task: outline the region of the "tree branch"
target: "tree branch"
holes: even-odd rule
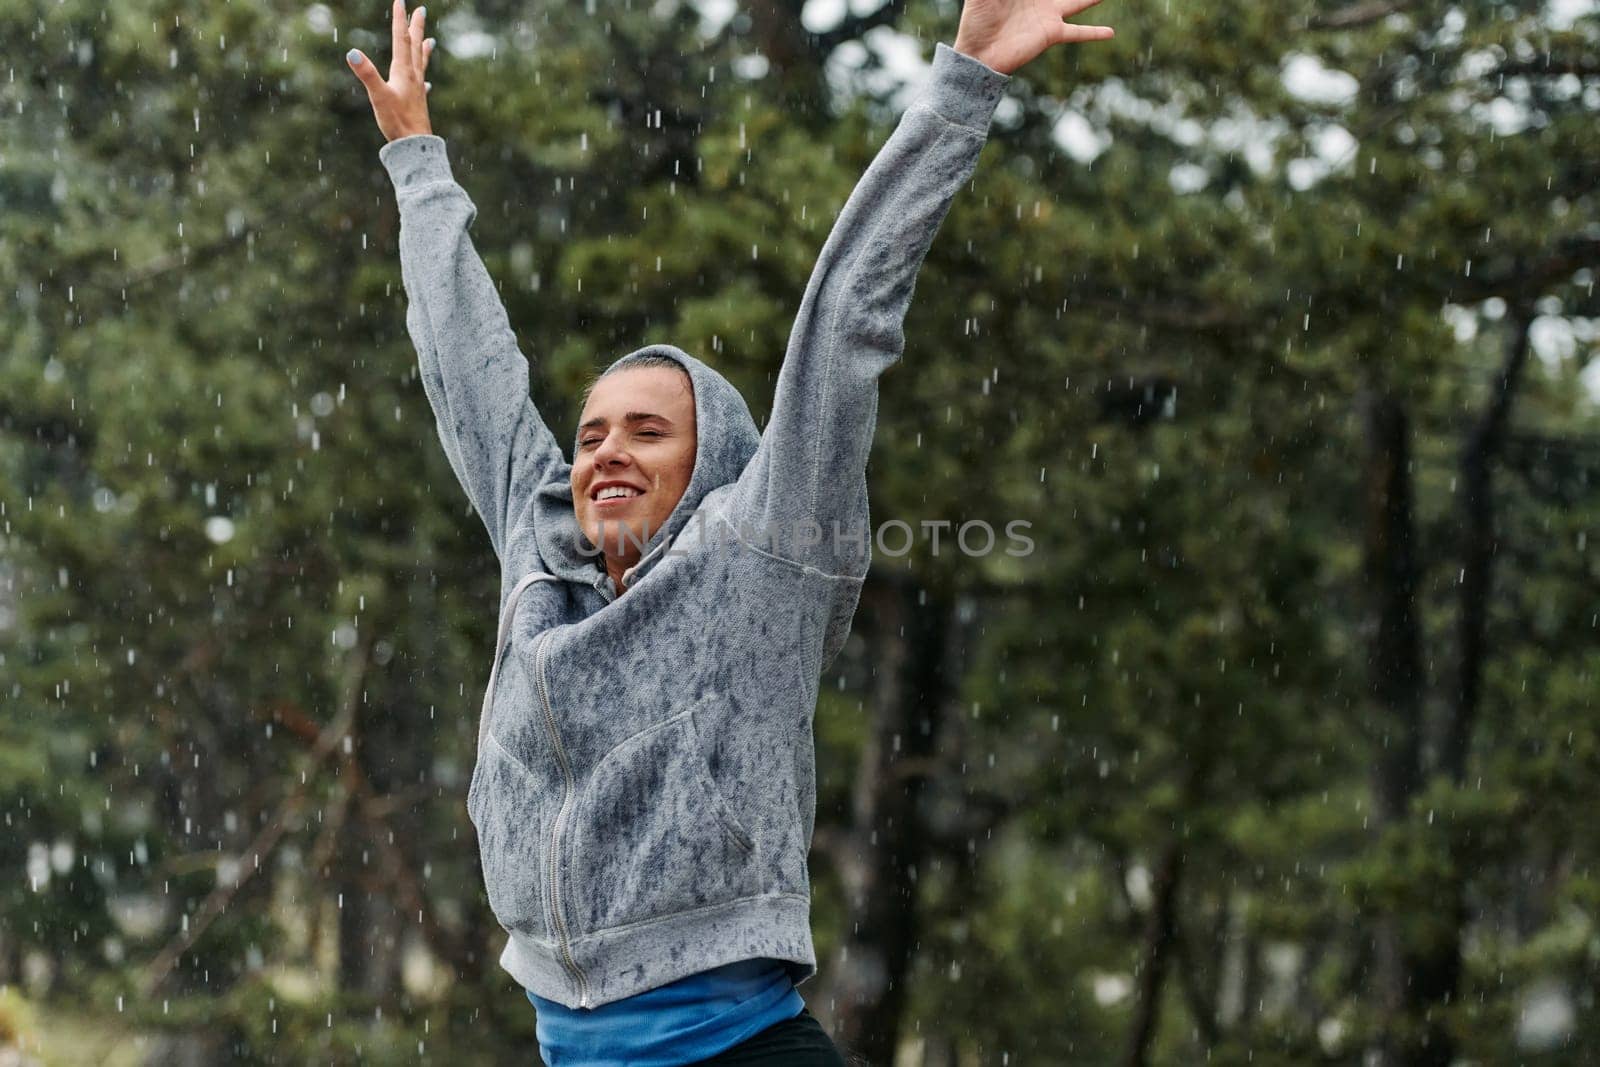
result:
[[[1600,61],[1584,56],[1567,56],[1557,60],[1547,55],[1546,61],[1521,61],[1506,63],[1494,69],[1486,77],[1499,76],[1552,77],[1572,74],[1581,78],[1600,77]]]
[[[1304,27],[1309,30],[1333,30],[1357,28],[1382,20],[1392,14],[1400,13],[1410,6],[1405,0],[1363,0],[1324,15],[1312,16],[1305,20]]]
[[[1519,260],[1506,269],[1465,280],[1460,288],[1447,291],[1446,297],[1453,302],[1486,299],[1495,295],[1511,301],[1517,298],[1531,296],[1555,283],[1565,280],[1580,269],[1600,267],[1600,237],[1570,235],[1557,241],[1542,258],[1529,262]]]
[[[170,941],[145,970],[139,984],[144,996],[152,996],[181,958],[261,868],[263,859],[270,856],[302,806],[309,791],[314,772],[332,754],[353,723],[370,657],[371,637],[365,637],[347,662],[339,713],[329,725],[320,731],[299,785],[286,797],[278,813],[257,835],[245,852],[255,857],[253,865],[241,866],[239,875],[230,885],[217,885],[204,901],[186,930]]]

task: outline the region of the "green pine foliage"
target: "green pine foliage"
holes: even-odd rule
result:
[[[1400,1063],[1429,1063],[1442,1033],[1465,1062],[1577,1063],[1599,1035],[1596,853],[1600,443],[1595,431],[1600,254],[1600,14],[1530,3],[1117,5],[1090,9],[1116,40],[1050,52],[1013,78],[972,184],[959,195],[917,283],[903,361],[882,380],[871,514],[920,531],[906,556],[875,550],[879,574],[904,574],[958,608],[961,656],[923,803],[928,856],[915,873],[918,934],[899,1033],[909,1063],[1358,1063],[1386,1042]],[[355,45],[386,66],[387,22],[376,6],[14,0],[0,8],[9,71],[0,92],[0,640],[0,985],[0,1045],[51,1040],[51,1019],[79,1019],[145,1054],[246,1063],[528,1056],[534,1015],[503,972],[463,803],[494,624],[497,564],[443,456],[404,329],[395,212],[367,103],[341,56]],[[533,398],[564,441],[586,376],[633,347],[670,341],[720,367],[765,418],[799,298],[833,219],[898,117],[857,77],[830,114],[804,110],[747,62],[760,37],[744,11],[712,38],[687,2],[481,3],[433,9],[432,118],[479,213],[474,234],[533,366]],[[1381,812],[1375,777],[1406,728],[1376,691],[1373,444],[1362,412],[1371,396],[1391,397],[1409,418],[1420,745],[1404,813]],[[1462,463],[1522,320],[1535,327],[1493,469],[1493,558],[1479,704],[1459,778],[1438,756],[1456,699],[1468,527]],[[818,709],[819,829],[845,825],[888,635],[861,621]],[[1462,973],[1450,999],[1393,1008],[1379,990],[1381,930],[1417,959],[1458,944]],[[819,978],[801,992],[825,1015],[831,955],[848,931],[848,877],[814,855]],[[922,48],[954,41],[958,4],[908,3],[894,25]],[[967,552],[957,530],[975,520],[993,528],[994,550]],[[1011,521],[1025,522],[1032,552],[1007,555]],[[934,552],[922,522],[947,522]]]

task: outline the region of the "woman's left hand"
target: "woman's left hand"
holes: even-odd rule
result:
[[[394,52],[387,81],[381,76],[372,62],[358,48],[347,52],[347,61],[366,89],[380,130],[389,142],[408,136],[432,133],[427,107],[426,95],[429,87],[424,77],[434,41],[423,37],[425,8],[419,6],[408,19],[404,0],[393,0],[392,17],[392,43]]]
[[[965,0],[954,49],[978,60],[997,72],[1009,75],[1054,45],[1111,39],[1115,33],[1110,27],[1074,25],[1063,21],[1096,4],[1100,0]]]

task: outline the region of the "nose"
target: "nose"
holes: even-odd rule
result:
[[[624,433],[619,429],[608,433],[599,445],[597,445],[593,454],[593,462],[597,470],[626,464],[631,458],[623,446]]]

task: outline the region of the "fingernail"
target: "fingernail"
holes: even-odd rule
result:
[[[352,48],[347,53],[347,61],[352,65],[359,65],[361,61],[361,56],[358,50]]]
[[[416,14],[420,17],[425,17],[425,13],[426,9],[425,6],[419,6],[416,10]]]
[[[431,50],[435,47],[435,39],[430,37],[426,39],[424,43],[425,47]]]

